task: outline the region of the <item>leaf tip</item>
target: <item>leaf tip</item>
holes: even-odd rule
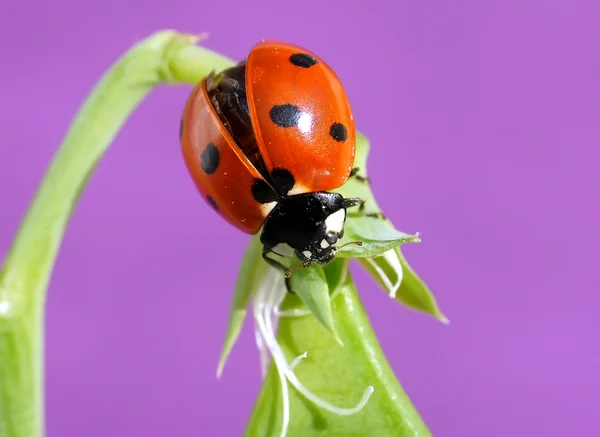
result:
[[[196,44],[209,38],[209,33],[207,32],[203,32],[198,34],[192,33],[187,33],[183,34],[183,37],[187,39],[187,41],[191,44]]]
[[[420,232],[415,232],[413,236],[412,234],[406,241],[409,243],[419,243],[422,241]]]
[[[334,338],[337,343],[342,347],[344,347],[344,344],[338,333],[334,323],[335,323],[333,319],[328,320],[320,315],[313,312],[313,314],[330,335]]]
[[[313,316],[315,316],[320,323],[325,329],[334,339],[341,347],[344,347],[344,343],[338,333],[333,318],[328,319],[320,316],[320,315],[313,312]]]
[[[443,314],[440,313],[436,318],[442,323],[445,325],[449,325],[451,323],[449,319]]]
[[[218,364],[217,370],[216,373],[216,377],[217,379],[221,379],[221,375],[222,376],[225,364],[225,359],[223,358],[221,358]]]
[[[334,330],[333,334],[336,341],[341,347],[344,347],[344,343],[343,342],[339,336],[339,334]]]

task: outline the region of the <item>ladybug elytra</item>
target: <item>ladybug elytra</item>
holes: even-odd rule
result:
[[[194,88],[185,106],[181,126],[181,145],[186,166],[199,191],[211,207],[233,226],[248,234],[256,234],[262,229],[263,258],[272,265],[286,271],[287,278],[292,270],[269,256],[296,257],[303,262],[298,267],[308,267],[312,262],[323,265],[332,261],[340,247],[337,243],[343,237],[347,208],[358,206],[363,209],[364,201],[329,192],[342,186],[358,170],[353,168],[356,136],[352,111],[346,94],[339,79],[328,65],[315,55],[294,45],[264,40],[252,48],[246,60],[219,73],[213,72]]]

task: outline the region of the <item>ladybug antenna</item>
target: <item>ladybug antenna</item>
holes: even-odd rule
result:
[[[363,244],[363,242],[361,241],[350,241],[352,242],[348,242],[342,245],[337,247],[336,250],[339,250],[349,245],[353,245],[362,246]]]
[[[310,267],[311,263],[311,261],[309,260],[301,264],[299,264],[289,269],[285,272],[285,277],[288,278],[289,278],[294,271],[302,268],[306,268]]]

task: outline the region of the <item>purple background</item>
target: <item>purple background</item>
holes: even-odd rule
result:
[[[206,45],[236,59],[243,58],[254,43],[263,38],[286,40],[315,51],[332,65],[346,85],[359,127],[374,143],[370,169],[379,202],[400,230],[423,232],[423,242],[406,250],[410,262],[429,283],[452,324],[446,326],[392,304],[369,277],[357,270],[356,280],[385,352],[412,399],[435,436],[537,436],[596,435],[599,402],[598,309],[598,254],[598,171],[600,76],[598,27],[600,7],[596,0],[375,2],[306,0],[301,2],[223,1],[153,1],[15,1],[3,3],[0,19],[0,128],[4,134],[0,151],[0,249],[5,252],[39,181],[79,105],[105,69],[134,42],[161,28],[212,33]],[[49,437],[241,435],[261,383],[251,323],[247,323],[221,381],[214,378],[237,269],[247,238],[220,220],[199,198],[184,167],[177,142],[180,113],[189,88],[162,88],[152,94],[133,116],[95,172],[75,212],[55,270],[48,307],[47,373]]]

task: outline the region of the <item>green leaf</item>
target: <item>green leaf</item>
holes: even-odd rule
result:
[[[331,304],[328,283],[323,268],[318,265],[313,265],[309,268],[304,268],[294,271],[290,278],[290,285],[292,292],[297,295],[325,329],[339,342],[341,342],[336,330],[331,309]]]
[[[330,263],[324,267],[325,274],[331,296],[338,292],[345,282],[348,272],[349,259],[347,258],[337,257]]]
[[[406,243],[417,242],[421,241],[417,235],[410,235],[398,231],[388,222],[382,219],[367,217],[357,217],[346,220],[344,237],[339,244],[341,245],[356,241],[362,242],[362,246],[352,244],[345,247],[338,252],[337,256],[341,257],[352,258],[374,257],[382,254],[393,248]]]
[[[322,335],[322,327],[314,317],[284,317],[279,320],[278,340],[288,362],[307,351],[307,356],[294,368],[294,372],[303,385],[325,401],[339,407],[350,408],[357,404],[367,387],[371,385],[375,390],[363,409],[352,415],[341,416],[316,406],[294,388],[290,387],[290,420],[287,437],[366,436],[423,437],[432,435],[408,398],[389,365],[377,341],[352,280],[348,277],[338,299],[332,303],[339,335],[344,344],[343,348],[330,336]],[[271,437],[280,435],[282,424],[282,390],[276,367],[271,365],[248,423],[244,437]]]
[[[382,288],[393,298],[399,302],[414,310],[428,314],[434,317],[443,323],[449,323],[447,318],[441,312],[432,293],[407,262],[401,252],[400,248],[395,248],[380,256],[373,258],[363,258],[359,259],[360,264],[374,277]]]
[[[361,241],[363,246],[351,245],[347,246],[338,252],[338,257],[356,258],[373,257],[378,256],[394,248],[406,243],[420,241],[419,236],[397,231],[390,221],[381,218],[369,217],[362,214],[356,209],[349,209],[345,227],[344,237],[339,245],[354,241]],[[381,212],[373,194],[370,184],[351,178],[344,185],[335,191],[347,198],[352,197],[360,198],[365,201],[365,212]],[[357,133],[355,161],[354,167],[358,167],[360,176],[367,177],[367,162],[370,146],[368,140],[364,135]]]
[[[354,211],[350,210],[348,215],[345,234],[341,244],[351,241],[363,241],[363,246],[347,246],[338,253],[339,257],[358,258],[361,265],[367,269],[388,293],[392,292],[395,284],[401,283],[395,293],[396,300],[413,309],[429,314],[444,323],[449,321],[440,311],[433,295],[424,283],[407,263],[400,250],[400,246],[408,242],[420,242],[418,235],[410,235],[397,231],[389,221],[357,215]],[[336,191],[346,197],[357,197],[366,201],[366,211],[381,212],[369,184],[350,179],[345,185]],[[367,176],[367,163],[370,146],[368,140],[364,135],[358,134],[356,148],[355,167],[359,167],[361,176]]]
[[[431,314],[444,324],[448,324],[449,320],[443,315],[439,309],[435,298],[425,283],[410,266],[403,255],[400,249],[396,249],[401,263],[403,277],[402,282],[397,294],[397,298],[406,305],[416,310]]]
[[[227,360],[239,336],[247,313],[249,301],[253,291],[259,284],[261,278],[263,277],[268,265],[261,257],[262,245],[259,238],[255,236],[250,241],[242,260],[237,277],[237,281],[233,296],[227,330],[222,353],[219,362],[217,372],[217,377],[221,376]]]
[[[324,270],[331,301],[340,292],[341,288],[345,283],[348,273],[349,258],[336,258],[330,263],[322,267]],[[303,300],[295,293],[288,295],[282,303],[281,306],[281,311],[289,315],[312,314],[311,310],[309,310]],[[316,267],[320,266],[311,266],[311,268]]]

